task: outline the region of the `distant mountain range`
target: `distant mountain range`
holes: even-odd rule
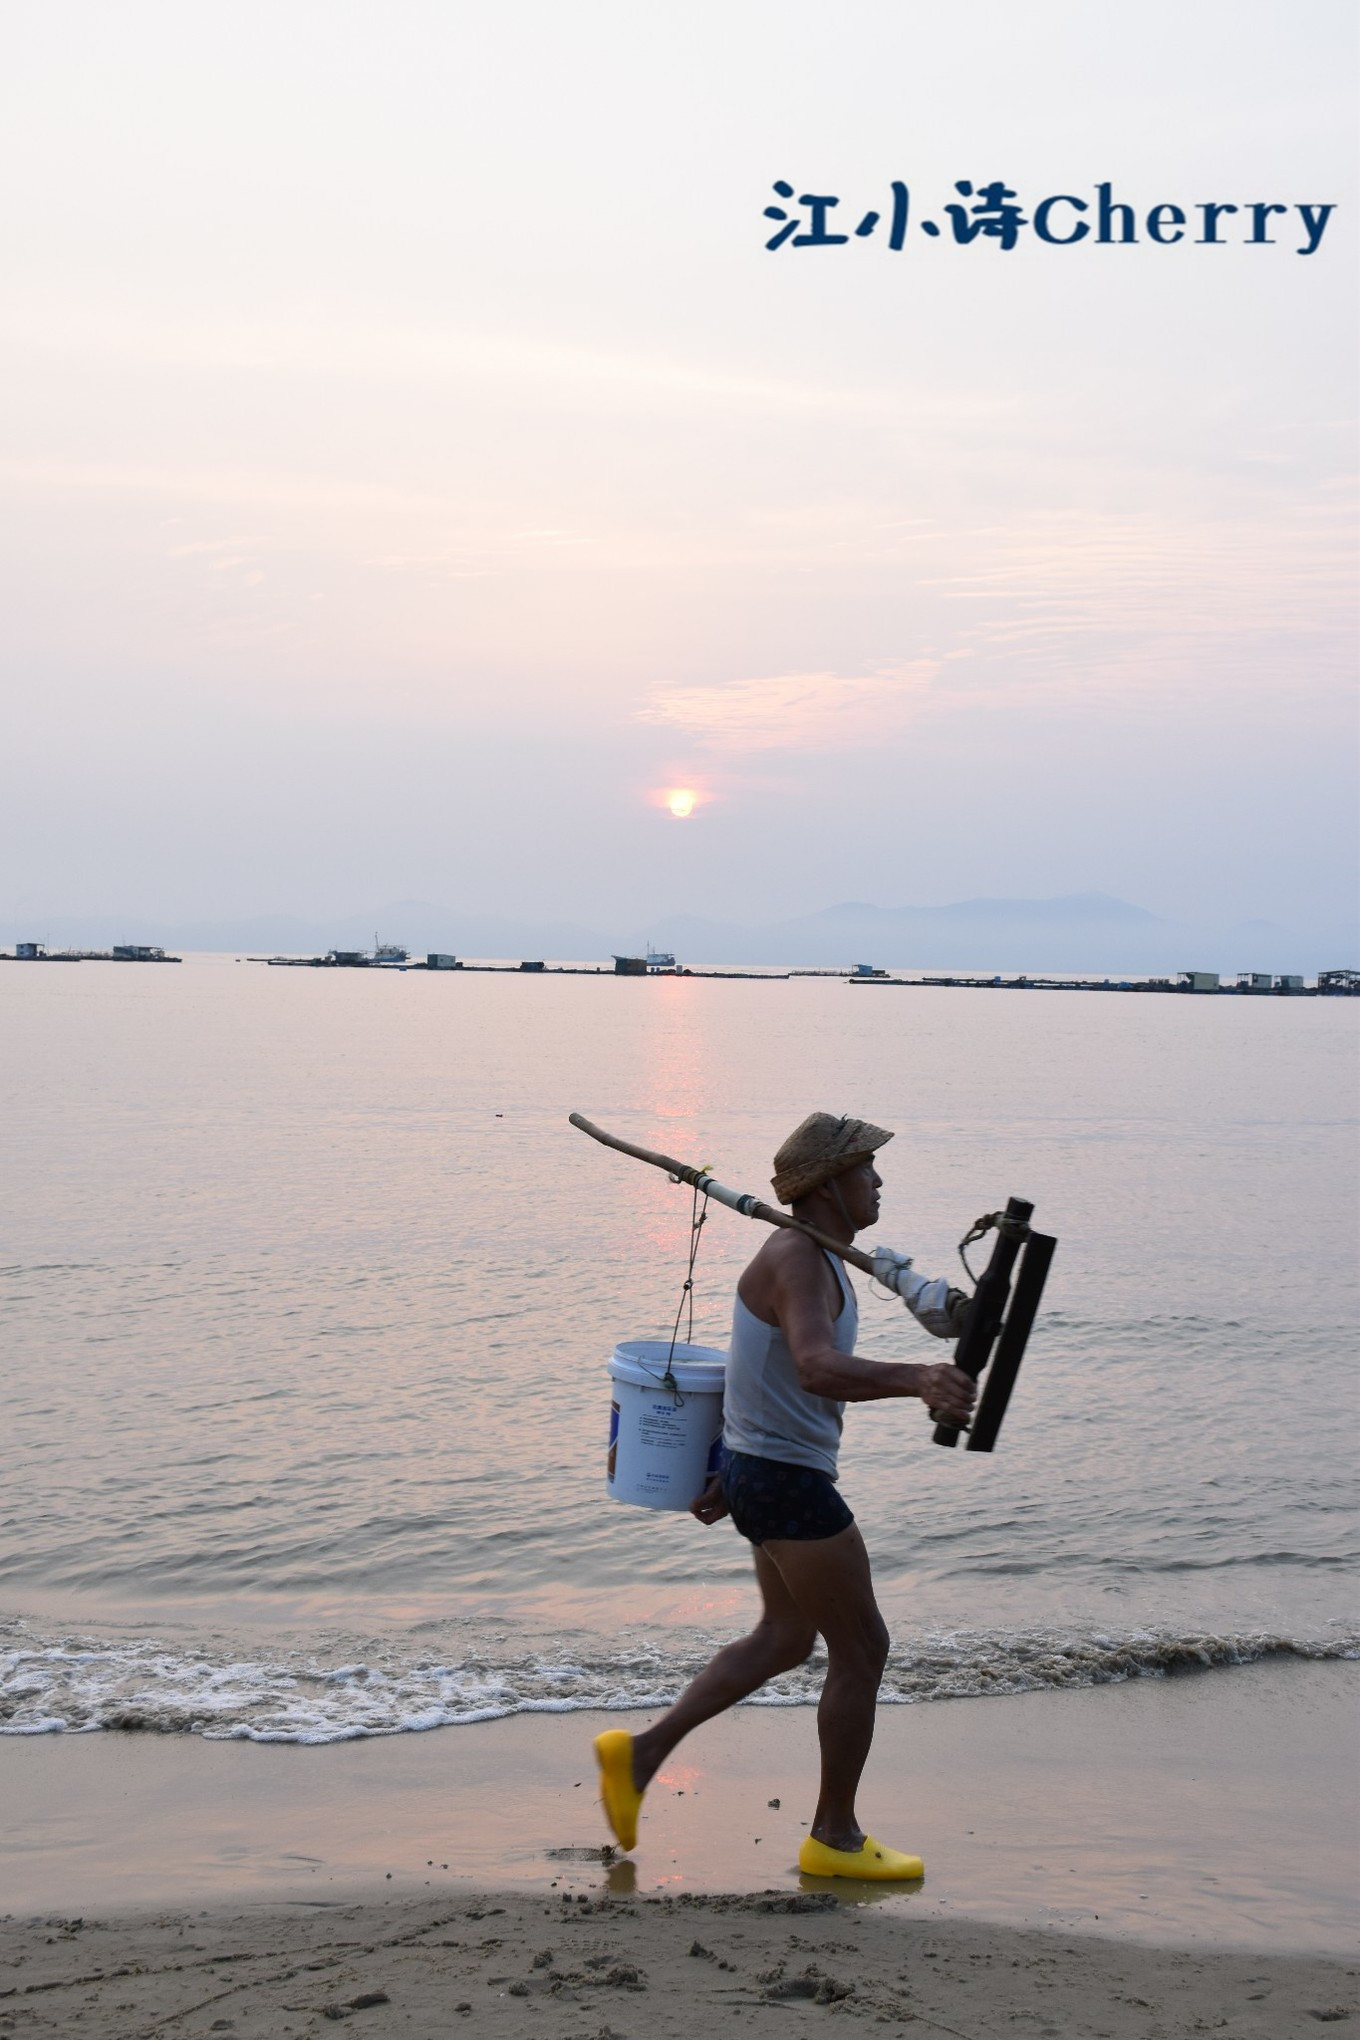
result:
[[[250,954],[320,954],[330,948],[371,948],[375,931],[418,954],[435,949],[475,958],[609,961],[613,953],[641,954],[649,942],[690,964],[843,967],[862,962],[893,968],[1028,972],[1167,973],[1183,969],[1297,971],[1349,966],[1360,960],[1360,930],[1286,925],[1263,920],[1219,924],[1172,921],[1102,892],[1042,898],[975,898],[938,906],[885,908],[866,902],[844,902],[804,916],[751,926],[688,915],[661,916],[645,928],[600,928],[568,922],[521,920],[405,900],[324,922],[277,914],[163,924],[136,915],[0,924],[5,946],[25,937],[88,948],[119,942],[153,942],[171,949]]]

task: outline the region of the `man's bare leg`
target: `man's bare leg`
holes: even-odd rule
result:
[[[818,1730],[821,1753],[821,1790],[810,1834],[833,1850],[858,1851],[865,1839],[855,1811],[857,1790],[873,1738],[877,1694],[888,1652],[889,1636],[874,1596],[868,1553],[857,1525],[852,1525],[830,1538],[810,1541],[768,1541],[761,1552],[778,1569],[793,1607],[825,1638],[828,1654],[828,1671],[818,1710]]]
[[[754,1547],[755,1568],[763,1602],[761,1617],[752,1633],[721,1649],[661,1719],[633,1738],[633,1773],[636,1790],[643,1790],[678,1743],[697,1726],[732,1707],[775,1676],[804,1662],[816,1642],[816,1626],[793,1599],[782,1572],[763,1547]]]

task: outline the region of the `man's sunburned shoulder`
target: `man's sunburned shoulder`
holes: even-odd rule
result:
[[[766,1240],[748,1265],[749,1269],[789,1275],[805,1270],[815,1271],[824,1265],[823,1250],[804,1233],[790,1229],[779,1229]]]
[[[803,1233],[782,1228],[764,1242],[741,1276],[737,1289],[745,1303],[763,1317],[784,1297],[811,1288],[825,1295],[833,1313],[839,1305],[839,1295],[825,1251]]]

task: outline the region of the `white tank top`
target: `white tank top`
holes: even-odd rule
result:
[[[738,1296],[735,1301],[732,1335],[725,1377],[723,1442],[726,1450],[816,1469],[836,1478],[844,1403],[811,1394],[802,1387],[783,1330],[757,1317]],[[854,1349],[858,1325],[857,1304],[841,1261],[828,1252],[826,1256],[837,1276],[844,1302],[832,1328],[836,1351],[850,1355]]]

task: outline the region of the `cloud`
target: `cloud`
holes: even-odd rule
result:
[[[170,548],[167,557],[180,558],[196,555],[230,555],[244,550],[253,553],[269,541],[260,534],[244,534],[215,539],[208,539],[180,544]]]
[[[902,730],[941,666],[939,659],[919,659],[856,677],[825,671],[768,676],[725,684],[662,690],[638,713],[637,720],[678,730],[705,749],[725,753],[853,747]]]
[[[582,343],[521,329],[478,329],[437,322],[421,325],[373,325],[354,318],[313,322],[264,315],[245,321],[116,310],[105,304],[94,322],[85,303],[30,302],[8,307],[0,324],[0,344],[161,369],[304,375],[309,381],[336,374],[372,384],[424,375],[437,381],[466,378],[526,390],[594,387],[614,410],[651,397],[670,403],[758,406],[776,413],[872,413],[891,397],[891,387],[875,392],[847,378],[826,382],[815,376],[781,376],[722,359],[695,360],[662,346],[617,347]],[[990,392],[983,400],[970,393],[964,408],[996,417],[1011,407],[1003,392]]]

